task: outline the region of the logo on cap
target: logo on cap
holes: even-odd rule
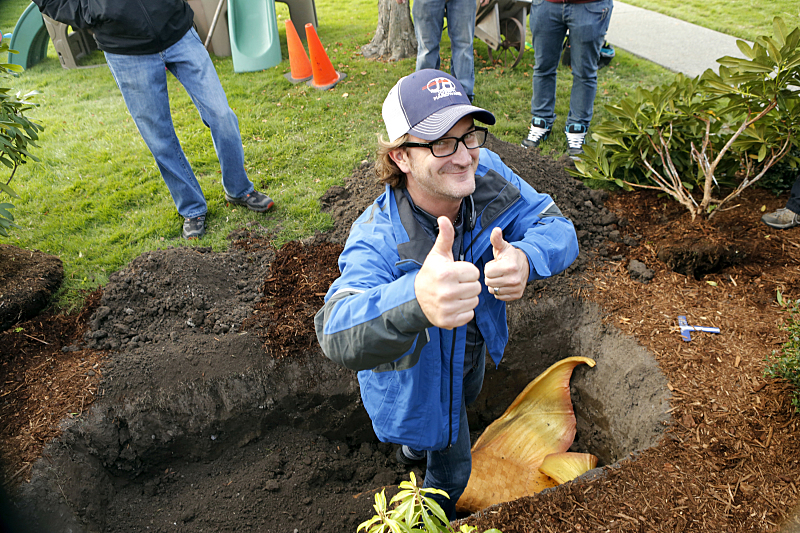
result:
[[[428,90],[431,93],[435,95],[433,100],[435,101],[450,96],[459,96],[463,95],[458,90],[455,83],[450,79],[442,77],[438,77],[429,81],[423,88]]]

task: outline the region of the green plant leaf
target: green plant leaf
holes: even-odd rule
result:
[[[784,67],[785,70],[791,70],[796,68],[800,63],[800,52],[799,52],[787,57]]]
[[[421,517],[423,522],[425,531],[432,533],[438,532],[443,530],[434,520],[429,514],[423,513]],[[444,523],[449,523],[446,517]]]
[[[394,533],[408,533],[411,531],[409,526],[402,522],[396,520],[390,519],[386,519],[385,525]]]
[[[757,158],[758,162],[762,162],[766,156],[767,152],[767,146],[766,144],[762,144],[758,152],[758,156]]]
[[[752,47],[746,42],[742,40],[737,39],[736,44],[740,51],[746,56],[751,59],[755,59],[755,53]]]
[[[381,520],[379,516],[373,516],[372,518],[366,521],[361,523],[357,528],[357,532],[363,529],[368,532],[373,530],[369,529],[372,528],[373,524]]]
[[[0,204],[0,217],[10,221],[14,221],[14,215],[7,209],[15,207],[11,204],[3,203],[5,204]]]
[[[783,43],[786,41],[787,33],[787,28],[785,24],[781,18],[777,16],[773,18],[773,28],[775,35],[779,38],[781,43]]]
[[[8,185],[7,184],[0,181],[0,191],[1,191],[14,198],[20,198],[20,196]]]
[[[776,68],[772,66],[762,65],[752,62],[741,64],[737,67],[740,72],[745,73],[773,73]],[[734,79],[737,77],[733,77],[730,79]],[[739,77],[742,78],[741,74]]]

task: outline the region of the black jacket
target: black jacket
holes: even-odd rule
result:
[[[57,21],[70,25],[75,28],[91,30],[100,49],[107,52],[125,55],[141,55],[161,52],[179,41],[193,25],[194,13],[184,0],[33,0],[42,13]]]

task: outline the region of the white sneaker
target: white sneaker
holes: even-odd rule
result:
[[[522,147],[527,148],[538,147],[541,142],[547,139],[551,131],[551,127],[549,127],[544,119],[534,117],[531,123],[528,135],[521,143]]]
[[[568,148],[568,153],[571,158],[576,159],[578,155],[583,154],[583,146],[588,130],[586,126],[579,124],[568,124],[565,129],[565,133],[567,138]]]

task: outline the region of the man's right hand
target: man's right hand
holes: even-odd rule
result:
[[[436,242],[426,258],[415,280],[414,288],[419,305],[428,319],[434,326],[446,329],[451,329],[467,324],[474,317],[474,309],[478,305],[481,286],[479,281],[480,273],[476,266],[468,262],[454,261],[452,250],[455,233],[452,223],[447,217],[438,217],[439,232]]]

